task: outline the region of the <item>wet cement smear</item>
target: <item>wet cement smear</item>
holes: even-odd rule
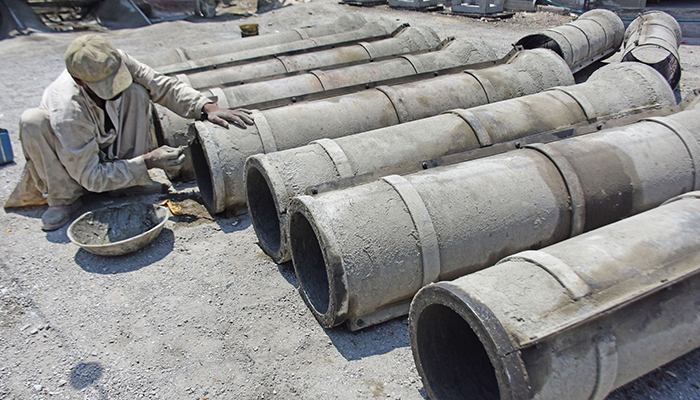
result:
[[[73,226],[72,233],[73,237],[81,243],[88,245],[100,245],[118,242],[137,236],[157,226],[160,221],[156,214],[152,205],[140,204],[130,204],[118,207],[110,207],[95,211],[90,215],[80,220]]]

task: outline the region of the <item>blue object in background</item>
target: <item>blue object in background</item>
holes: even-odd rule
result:
[[[9,163],[13,161],[13,153],[9,135],[8,130],[0,128],[0,165]]]

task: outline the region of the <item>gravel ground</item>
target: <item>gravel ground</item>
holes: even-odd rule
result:
[[[411,355],[405,317],[355,333],[343,328],[323,330],[301,300],[291,265],[275,265],[259,248],[248,216],[209,216],[198,201],[198,191],[194,184],[176,184],[170,194],[123,198],[95,194],[87,198],[81,212],[130,201],[155,202],[168,198],[185,207],[185,215],[171,218],[161,235],[147,248],[130,255],[114,258],[95,257],[69,242],[65,227],[55,232],[42,233],[40,219],[44,206],[0,214],[0,399],[120,399],[337,398],[341,399],[372,398],[419,399],[426,397]],[[0,70],[0,126],[10,131],[17,162],[0,167],[0,202],[4,203],[20,177],[24,164],[17,131],[21,111],[38,105],[44,88],[62,71],[65,47],[81,33],[37,34],[0,41],[3,66]],[[482,37],[502,55],[522,35],[567,22],[570,17],[548,14],[520,14],[508,21],[482,21],[454,16],[389,9],[385,6],[361,9],[337,4],[330,0],[318,0],[311,3],[299,3],[245,20],[259,23],[261,34],[332,21],[339,13],[360,12],[370,18],[384,17],[434,28],[441,36]],[[182,21],[160,23],[146,28],[108,32],[104,35],[118,47],[137,57],[173,47],[195,45],[239,37],[238,20],[193,23]],[[696,351],[611,394],[613,399],[700,399],[700,351]],[[700,46],[682,45],[681,54],[684,71],[681,94],[700,86]]]

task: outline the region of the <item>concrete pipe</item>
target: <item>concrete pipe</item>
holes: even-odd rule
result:
[[[260,109],[268,104],[274,105],[280,100],[342,88],[362,85],[396,78],[413,76],[461,66],[463,67],[488,61],[495,61],[497,57],[493,49],[480,39],[465,39],[452,41],[439,50],[420,54],[407,55],[387,60],[334,69],[311,71],[307,73],[231,87],[222,88],[225,106],[229,108],[243,107]],[[205,94],[211,97],[220,98],[211,92]]]
[[[213,213],[245,207],[244,162],[250,155],[294,148],[322,138],[335,138],[432,116],[454,108],[465,108],[539,92],[550,87],[573,84],[573,77],[564,62],[553,52],[542,48],[518,53],[504,64],[478,70],[473,70],[395,86],[383,86],[357,93],[306,103],[266,110],[254,113],[255,125],[243,130],[236,128],[224,129],[209,123],[196,122],[194,126],[197,138],[192,145],[193,162],[198,184],[206,206]]]
[[[409,333],[414,359],[429,398],[436,400],[468,397],[481,399],[602,400],[612,391],[700,346],[700,205],[700,192],[693,192],[647,212],[537,251],[525,251],[509,257],[492,267],[450,282],[432,284],[420,290],[410,306]]]
[[[434,50],[440,45],[441,41],[438,35],[430,28],[418,28],[408,27],[395,37],[370,43],[361,43],[320,51],[287,56],[280,56],[251,63],[216,69],[184,75],[177,75],[178,78],[196,89],[212,87],[227,86],[243,83],[250,80],[267,78],[293,72],[306,71],[319,68],[356,63],[364,63],[379,58],[422,51]]]
[[[369,22],[359,29],[327,36],[302,40],[239,51],[198,59],[185,61],[174,64],[157,67],[158,71],[164,74],[191,73],[225,67],[232,67],[237,65],[259,61],[269,58],[326,50],[332,48],[354,44],[360,41],[375,41],[394,37],[408,27],[407,23],[398,26],[394,23],[383,19],[376,21]]]
[[[674,89],[678,86],[681,76],[680,59],[678,49],[682,41],[682,35],[680,26],[676,20],[670,15],[661,11],[652,10],[639,15],[629,26],[625,32],[622,60],[641,62],[651,66],[660,72]]]
[[[329,24],[294,29],[274,34],[270,34],[241,39],[240,38],[187,48],[178,48],[154,54],[149,57],[140,57],[142,62],[154,68],[218,55],[233,53],[239,51],[259,48],[297,41],[310,38],[314,38],[357,30],[369,23],[362,15],[355,13],[349,13],[341,16]],[[394,23],[394,27],[387,32],[388,34],[399,25]]]
[[[345,321],[355,330],[406,314],[410,300],[421,287],[435,281],[452,279],[491,266],[503,257],[524,250],[543,247],[654,207],[671,197],[700,187],[700,110],[693,109],[666,117],[655,118],[619,129],[609,130],[421,172],[405,176],[391,175],[372,183],[341,190],[294,198],[289,206],[290,242],[293,262],[303,298],[323,327],[333,327]]]
[[[266,154],[259,154],[248,158],[246,166],[246,191],[251,219],[262,249],[277,263],[290,260],[288,233],[287,207],[293,197],[303,194],[307,188],[344,178],[352,178],[355,185],[366,183],[386,175],[411,173],[420,170],[422,161],[514,140],[538,133],[560,130],[597,121],[612,119],[647,110],[671,107],[675,104],[674,94],[662,76],[652,68],[638,63],[616,63],[604,67],[595,72],[586,83],[476,107],[468,110],[458,109],[438,116],[331,140],[323,139],[302,147]]]
[[[574,21],[564,25],[523,37],[515,45],[522,45],[525,49],[540,48],[548,48],[560,55],[571,68],[574,73],[596,61],[614,54],[622,44],[624,33],[624,25],[621,19],[612,11],[601,9],[597,9],[586,12]]]

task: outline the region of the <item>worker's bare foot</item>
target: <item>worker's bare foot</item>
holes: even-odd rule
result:
[[[82,201],[79,199],[69,205],[49,206],[42,216],[42,229],[45,231],[51,231],[59,229],[67,223],[70,219],[72,214],[82,206]]]

